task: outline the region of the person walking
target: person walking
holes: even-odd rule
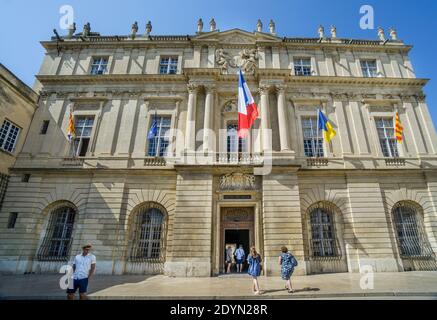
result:
[[[253,292],[256,296],[257,295],[261,294],[257,278],[261,273],[261,264],[262,260],[260,255],[257,253],[256,249],[253,245],[250,249],[250,253],[247,260],[249,265],[248,272],[248,274],[252,276],[253,282]]]
[[[245,256],[245,252],[244,251],[243,246],[244,245],[240,244],[238,249],[236,249],[235,254],[236,257],[237,273],[241,273],[242,272],[242,268]]]
[[[90,253],[92,246],[91,244],[87,244],[82,247],[82,251],[83,250],[81,254],[76,255],[73,266],[73,288],[67,288],[67,300],[74,300],[75,294],[78,288],[79,290],[80,300],[86,300],[86,296],[88,284],[88,281],[95,271],[96,265],[96,257]]]
[[[291,279],[290,279],[295,267],[296,265],[297,267],[297,261],[293,255],[289,252],[288,251],[287,247],[283,246],[281,249],[281,254],[279,257],[279,263],[281,266],[281,278],[286,281],[285,288],[286,289],[287,289],[289,293],[293,293],[294,291],[292,288]]]
[[[228,246],[226,250],[226,259],[225,261],[227,269],[227,273],[231,273],[231,269],[233,261],[233,251],[231,246]]]

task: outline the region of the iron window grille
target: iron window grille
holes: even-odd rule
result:
[[[37,255],[38,260],[45,261],[63,261],[68,260],[71,246],[74,223],[76,212],[72,207],[66,206],[62,206],[53,210],[50,215],[49,223],[47,227],[46,233]]]
[[[323,134],[322,130],[318,129],[317,121],[317,117],[303,117],[302,120],[303,142],[304,146],[304,153],[306,157],[324,157]]]
[[[75,125],[76,137],[73,141],[73,146],[72,144],[71,152],[73,157],[85,157],[90,143],[94,120],[94,116],[76,116],[75,119]]]
[[[426,235],[419,212],[420,212],[420,207],[411,203],[405,202],[401,202],[393,207],[393,216],[395,224],[398,243],[401,257],[408,258],[432,258],[434,255],[433,251],[427,239]]]
[[[142,207],[136,212],[133,218],[132,232],[130,250],[129,261],[134,262],[149,262],[164,263],[166,227],[165,218],[162,208],[158,205],[153,204],[149,204]]]
[[[379,140],[382,152],[384,157],[398,158],[399,154],[397,145],[397,141],[395,137],[395,129],[393,123],[393,118],[376,118],[375,121]]]
[[[317,259],[326,259],[339,258],[341,257],[339,244],[336,235],[334,215],[334,211],[328,208],[323,204],[317,204],[309,209],[310,214],[309,221],[310,219],[311,232],[310,245],[312,253],[311,254],[312,258]]]
[[[19,127],[8,120],[4,120],[4,121],[0,129],[0,149],[1,149],[10,153],[14,153],[16,145],[20,131]]]
[[[106,73],[108,64],[108,58],[106,57],[94,57],[92,62],[91,69],[90,73],[93,75],[97,75]]]
[[[377,74],[377,69],[376,60],[362,60],[361,62],[361,66],[362,72],[364,77],[369,77],[369,78],[373,77],[377,77],[378,73]]]
[[[311,59],[309,58],[295,58],[294,61],[294,67],[295,75],[298,76],[310,76],[312,75],[311,66]]]
[[[154,117],[150,127],[156,119],[157,123],[157,134],[153,138],[149,139],[148,152],[148,156],[155,157],[164,157],[167,153],[167,149],[169,145],[169,135],[168,135],[171,125],[171,117]]]
[[[11,212],[9,215],[8,223],[7,228],[10,229],[14,229],[15,227],[16,222],[18,217],[18,213],[16,212]]]
[[[162,57],[160,61],[159,69],[159,73],[162,74],[175,74],[177,73],[178,57]]]

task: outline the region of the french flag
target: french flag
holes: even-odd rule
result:
[[[240,69],[239,72],[239,76],[238,99],[238,136],[241,138],[245,138],[253,123],[257,119],[258,115],[258,110],[256,105],[245,80]]]

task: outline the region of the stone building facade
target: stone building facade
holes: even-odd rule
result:
[[[38,95],[2,64],[0,62],[0,209],[8,186],[9,174],[9,169],[14,165],[16,158],[23,146],[32,118],[37,106]],[[10,216],[11,224],[14,220],[14,216]]]
[[[81,243],[92,242],[98,261],[97,272],[112,274],[135,273],[162,273],[173,276],[213,276],[223,272],[225,246],[243,244],[246,250],[254,244],[263,257],[265,275],[279,275],[277,260],[281,246],[286,245],[300,261],[295,274],[334,272],[360,272],[365,265],[377,272],[436,269],[437,231],[437,137],[422,90],[428,80],[416,78],[408,53],[412,47],[397,39],[396,31],[392,29],[388,40],[381,29],[377,40],[359,40],[339,38],[334,27],[328,37],[321,27],[317,38],[278,37],[272,20],[266,33],[259,22],[255,33],[237,29],[220,31],[212,20],[206,32],[200,19],[196,34],[179,36],[153,35],[151,22],[142,33],[135,22],[128,36],[104,36],[92,31],[88,23],[79,34],[73,25],[68,35],[41,42],[47,52],[37,77],[41,98],[26,141],[11,174],[10,183],[0,216],[0,268],[2,272],[56,272],[79,251]],[[260,113],[249,139],[236,137],[238,68],[242,69]],[[338,133],[329,144],[324,141],[316,125],[318,108],[326,114]],[[404,127],[404,142],[396,143],[393,126],[397,112]],[[74,118],[77,136],[70,143],[67,134],[70,112]],[[8,215],[18,211],[15,228],[6,228]],[[44,121],[49,121],[48,133],[43,136],[39,132]]]

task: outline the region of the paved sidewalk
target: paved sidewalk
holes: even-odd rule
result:
[[[90,281],[89,290],[89,298],[94,299],[257,299],[334,299],[357,298],[397,299],[402,298],[429,299],[437,299],[437,272],[403,272],[399,273],[375,273],[374,278],[374,290],[361,290],[360,285],[360,274],[352,274],[348,273],[302,276],[297,276],[292,278],[293,287],[296,292],[290,295],[284,288],[284,282],[278,277],[260,277],[259,282],[264,295],[254,296],[251,291],[251,278],[246,275],[235,275],[206,278],[174,278],[161,275],[154,276],[128,275],[115,276],[107,275],[97,275]],[[59,288],[59,280],[63,274],[52,274],[48,275],[0,275],[0,299],[65,299],[65,292]]]

